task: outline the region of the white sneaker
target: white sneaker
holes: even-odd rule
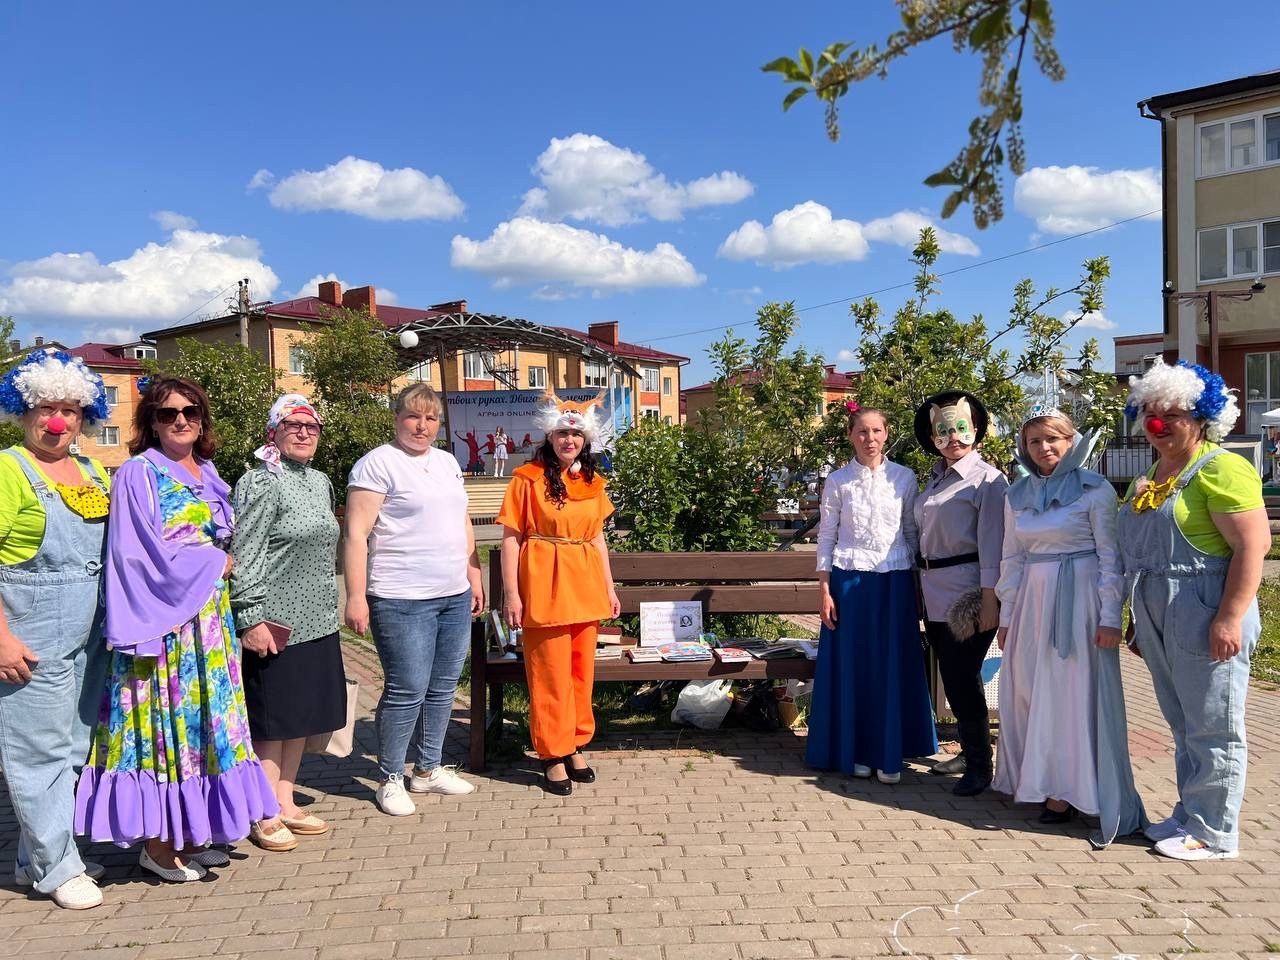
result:
[[[877,769],[876,775],[879,782],[890,785],[899,783],[901,779],[901,773],[889,774]]]
[[[412,800],[406,792],[401,774],[392,774],[378,786],[375,796],[376,805],[385,813],[392,816],[406,816],[413,815],[416,811],[416,807]]]
[[[102,904],[103,895],[96,883],[84,872],[63,883],[51,893],[51,898],[61,908],[73,910],[91,909]]]
[[[99,863],[84,861],[84,874],[95,882],[101,879],[105,873],[105,867]],[[15,885],[24,888],[32,887],[35,883],[25,867],[16,867],[15,872]]]
[[[859,778],[870,778],[873,772],[871,767],[859,764],[855,764],[853,770],[853,776]]]
[[[1182,824],[1174,816],[1163,821],[1151,824],[1142,831],[1147,839],[1154,843],[1160,843],[1184,832]]]
[[[1157,853],[1175,859],[1186,861],[1233,859],[1238,858],[1238,850],[1227,851],[1214,849],[1184,831],[1178,835],[1157,843],[1154,848]]]
[[[463,795],[473,793],[477,787],[456,774],[452,767],[439,766],[428,774],[422,774],[415,768],[407,789],[414,793],[434,793],[448,795]]]

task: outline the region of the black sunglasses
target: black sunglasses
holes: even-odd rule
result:
[[[188,405],[180,408],[172,407],[159,407],[155,412],[155,418],[158,423],[168,425],[175,423],[178,415],[181,414],[188,423],[198,422],[202,420],[203,415],[200,407],[196,405]]]

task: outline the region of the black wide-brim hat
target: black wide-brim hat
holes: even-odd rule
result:
[[[976,397],[968,392],[955,390],[942,392],[926,399],[917,409],[914,419],[914,431],[917,441],[926,453],[937,455],[939,451],[933,441],[930,414],[930,408],[935,405],[941,407],[952,406],[962,399],[967,400],[973,413],[975,424],[975,446],[984,439],[988,426],[988,415],[984,404]]]

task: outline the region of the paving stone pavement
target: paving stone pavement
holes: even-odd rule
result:
[[[967,800],[953,798],[945,781],[914,764],[897,786],[810,772],[803,764],[803,736],[735,733],[602,734],[590,756],[601,778],[562,800],[540,791],[532,759],[501,764],[474,779],[478,792],[463,798],[418,797],[418,815],[394,820],[374,809],[371,712],[378,690],[377,659],[364,647],[347,647],[348,668],[362,683],[358,755],[346,761],[307,759],[300,779],[311,810],[331,822],[333,830],[287,854],[266,854],[246,842],[234,849],[232,865],[203,883],[169,886],[141,873],[134,853],[97,844],[89,852],[108,866],[104,907],[81,913],[63,911],[4,882],[0,884],[0,957],[174,960],[202,957],[296,960],[469,957],[473,960],[698,960],[877,956],[1121,958],[1196,953],[1206,957],[1264,957],[1280,943],[1280,692],[1254,687],[1249,700],[1250,765],[1240,860],[1186,865],[1154,856],[1145,843],[1118,843],[1105,852],[1091,850],[1082,824],[1052,830],[1035,824],[1036,811],[990,794]],[[1136,777],[1153,817],[1167,816],[1173,795],[1170,743],[1141,662],[1123,658]],[[0,788],[0,863],[12,861],[15,829],[12,810]],[[460,704],[450,735],[450,758],[465,757],[466,716]]]

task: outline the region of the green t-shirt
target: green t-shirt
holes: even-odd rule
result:
[[[1213,522],[1210,512],[1224,514],[1243,512],[1264,507],[1261,479],[1254,467],[1240,455],[1226,452],[1209,461],[1182,491],[1174,506],[1175,520],[1180,530],[1194,548],[1210,555],[1228,557],[1233,552]],[[1205,442],[1194,452],[1188,467],[1207,452],[1217,448],[1217,444]],[[1154,476],[1155,465],[1147,473],[1148,480]],[[1126,499],[1133,497],[1132,483]]]
[[[32,559],[37,553],[42,542],[45,529],[45,510],[18,461],[8,453],[0,453],[0,565],[13,565]],[[100,477],[106,478],[106,471],[98,461],[90,461]],[[92,477],[85,469],[83,460],[76,461],[87,482],[92,482]],[[18,445],[10,448],[31,462],[30,456]]]

